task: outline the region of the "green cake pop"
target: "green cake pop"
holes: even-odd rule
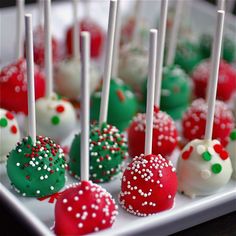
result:
[[[119,79],[112,79],[110,83],[109,101],[108,108],[108,115],[107,122],[112,125],[114,125],[121,131],[128,127],[130,121],[136,113],[138,107],[137,100],[135,96],[130,87],[126,85]],[[91,120],[98,120],[100,110],[101,94],[101,88],[91,96]]]
[[[236,52],[236,46],[234,42],[230,39],[227,37],[226,36],[223,40],[223,55],[222,55],[225,60],[230,63],[234,61]],[[211,35],[209,34],[202,34],[200,38],[200,48],[202,53],[205,58],[209,58],[211,54],[212,45],[213,43],[213,39]]]
[[[8,157],[7,164],[7,173],[12,185],[16,190],[18,192],[24,196],[33,197],[42,197],[53,194],[59,191],[64,186],[65,182],[65,171],[66,165],[63,150],[49,138],[40,136],[37,136],[36,140],[36,144],[34,146],[31,137],[25,137],[22,141],[17,144],[16,148],[11,151]]]
[[[126,139],[123,134],[121,134],[117,128],[111,125],[104,123],[100,128],[98,124],[91,124],[90,129],[90,178],[93,182],[98,183],[107,182],[113,179],[116,175],[120,173],[122,169],[122,164],[124,160],[127,156],[127,143]],[[70,156],[69,169],[70,174],[77,178],[80,178],[80,134],[76,135],[72,143],[69,155]]]

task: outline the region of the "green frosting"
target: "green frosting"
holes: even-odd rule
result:
[[[223,42],[223,59],[230,63],[234,61],[236,52],[236,46],[234,42],[228,38],[226,37],[224,37]],[[200,38],[200,48],[204,57],[205,58],[209,58],[211,55],[211,51],[213,42],[213,38],[211,35],[207,34],[203,34]]]
[[[163,68],[163,73],[162,86],[160,106],[161,110],[166,111],[173,119],[177,120],[182,118],[182,114],[184,113],[187,108],[189,104],[191,92],[190,85],[189,77],[187,75],[180,67],[176,65],[171,65],[173,66],[167,66]],[[143,92],[145,98],[147,97],[147,83],[145,83]],[[145,103],[146,103],[146,99],[145,99]]]
[[[201,51],[199,45],[193,43],[188,41],[181,41],[177,46],[177,48],[175,58],[175,64],[180,65],[182,69],[184,69],[188,74],[192,72],[196,65],[198,65],[201,60],[203,59],[203,54],[202,56]]]
[[[121,80],[117,79],[112,79],[110,85],[109,101],[108,108],[108,118],[107,122],[112,125],[115,125],[118,129],[122,131],[126,128],[128,127],[130,121],[136,113],[138,108],[137,100],[134,94],[131,89],[131,88],[124,84]],[[101,88],[93,94],[91,98],[91,120],[98,120],[100,111],[101,93],[101,89],[103,88]]]
[[[123,135],[119,131],[116,127],[104,123],[100,128],[97,124],[92,124],[90,128],[90,178],[93,182],[98,183],[107,182],[114,178],[117,174],[121,172],[124,159],[126,159],[127,155],[127,142]],[[69,155],[70,156],[69,167],[69,172],[77,178],[80,178],[80,135],[76,135],[72,143]]]
[[[63,150],[49,138],[40,136],[37,136],[36,146],[33,143],[31,137],[25,137],[22,142],[17,144],[16,148],[11,151],[8,157],[7,164],[7,170],[8,176],[15,190],[24,196],[33,197],[42,197],[46,196],[51,195],[59,191],[64,186],[65,182],[65,171],[66,165]]]

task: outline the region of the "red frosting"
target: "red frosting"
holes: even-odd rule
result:
[[[164,112],[160,111],[156,108],[154,109],[153,132],[153,141],[152,150],[153,154],[160,154],[165,157],[170,156],[173,151],[177,145],[177,139],[178,135],[176,127],[174,122],[169,115]],[[130,157],[138,156],[142,153],[144,153],[145,141],[146,118],[146,114],[137,114],[133,119],[132,123],[128,129],[128,150]]]
[[[119,195],[119,201],[122,207],[129,212],[138,216],[145,216],[169,209],[173,206],[174,200],[175,195],[177,191],[177,176],[173,167],[170,161],[168,161],[160,155],[155,155],[151,154],[146,156],[142,155],[136,158],[129,164],[124,173],[122,178],[121,191]]]
[[[83,19],[80,23],[80,31],[88,31],[91,35],[91,56],[94,58],[96,58],[100,56],[103,47],[104,41],[104,37],[105,39],[104,33],[101,27],[95,22],[90,19]],[[67,53],[70,57],[72,55],[73,43],[73,27],[70,27],[67,32],[66,35],[66,41]]]
[[[217,99],[225,101],[229,100],[236,89],[236,71],[232,66],[225,62],[225,61],[221,60],[219,70],[219,75],[217,91]],[[194,84],[194,92],[197,97],[200,97],[205,98],[206,94],[206,88],[207,88],[210,71],[210,63],[209,61],[205,61],[199,65],[194,71],[192,75],[192,77]]]
[[[196,99],[188,109],[183,116],[182,123],[183,131],[183,135],[186,141],[190,141],[194,139],[204,139],[206,121],[207,113],[207,105],[203,99]],[[213,139],[218,139],[223,146],[226,146],[229,141],[229,136],[234,127],[234,119],[232,113],[226,106],[222,101],[216,101],[215,114],[214,118],[213,131]]]
[[[0,90],[1,92],[0,107],[4,108],[11,111],[18,112],[24,112],[26,115],[28,110],[27,103],[27,85],[26,66],[26,62],[23,58],[14,63],[8,66],[4,67],[0,73]],[[45,83],[43,74],[40,73],[37,67],[35,67],[35,93],[36,99],[44,96],[45,88]]]
[[[116,217],[117,213],[117,207],[114,201],[111,196],[108,192],[98,185],[91,182],[83,181],[81,183],[77,183],[72,185],[60,195],[56,203],[55,210],[55,233],[58,235],[82,235],[90,233],[107,228],[112,226]]]

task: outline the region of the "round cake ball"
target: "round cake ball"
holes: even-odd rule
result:
[[[178,139],[178,135],[176,127],[174,122],[168,114],[159,110],[156,106],[154,109],[153,124],[153,133],[152,150],[153,154],[159,154],[169,157],[177,146]],[[133,157],[138,156],[143,153],[144,153],[145,145],[146,120],[146,113],[138,113],[134,118],[128,129],[128,148],[129,156]]]
[[[120,78],[125,81],[126,84],[131,86],[134,90],[135,91],[140,93],[142,90],[143,83],[146,79],[147,78],[148,66],[148,55],[147,51],[135,45],[130,44],[121,48],[120,53],[119,66],[118,73]]]
[[[37,136],[36,144],[34,146],[31,137],[27,137],[23,138],[22,142],[18,143],[17,144],[16,148],[11,151],[8,157],[7,164],[7,173],[13,187],[16,191],[24,196],[31,197],[38,197],[38,198],[46,196],[51,195],[59,191],[64,186],[65,182],[65,171],[66,165],[63,151],[60,146],[55,143],[48,137]]]
[[[127,155],[127,142],[123,134],[120,133],[118,129],[114,126],[104,123],[100,128],[98,124],[92,124],[90,127],[90,179],[94,182],[98,183],[107,182],[115,178],[117,174],[121,172],[123,166],[123,162]],[[81,136],[76,134],[72,143],[69,155],[70,159],[69,166],[70,174],[77,178],[80,178],[80,165],[81,161],[80,140]]]
[[[33,47],[34,51],[34,62],[41,67],[44,67],[45,65],[45,57],[44,52],[45,48],[45,44],[44,37],[45,39],[45,34],[44,30],[42,26],[39,26],[34,30],[33,35],[34,43]],[[54,63],[59,60],[59,44],[56,38],[52,37],[51,45],[52,47],[52,58]]]
[[[80,25],[79,25],[81,33],[83,31],[87,31],[90,33],[91,37],[91,57],[93,58],[97,58],[101,55],[104,43],[105,38],[105,34],[103,30],[96,22],[89,18],[87,18],[80,21]],[[72,38],[73,36],[73,27],[71,27],[67,30],[66,37],[66,44],[67,54],[68,56],[72,56],[73,45],[72,41],[73,42]],[[80,35],[77,36],[80,37]]]
[[[230,137],[230,141],[227,147],[227,150],[229,153],[232,165],[233,171],[233,175],[232,175],[236,180],[236,129],[235,129],[231,132]]]
[[[225,101],[229,100],[232,96],[233,94],[236,89],[236,70],[231,66],[227,63],[225,61],[221,60],[219,70],[218,82],[217,91],[217,99]],[[210,62],[209,60],[205,60],[205,61],[198,65],[194,71],[192,75],[192,77],[194,84],[194,92],[197,97],[200,97],[205,98],[207,92],[208,82],[210,75]]]
[[[204,138],[206,122],[207,114],[207,106],[206,102],[202,99],[196,99],[188,109],[183,116],[182,123],[182,129],[183,137],[187,140],[185,141],[190,141],[194,139],[202,139]],[[232,112],[230,111],[224,103],[220,101],[216,101],[214,120],[213,127],[213,133],[212,135],[213,139],[218,139],[223,146],[226,146],[229,140],[229,136],[234,126],[234,120]]]
[[[230,63],[234,61],[236,53],[236,46],[234,42],[229,38],[228,37],[224,37],[223,42],[223,46],[222,44],[223,50],[223,59]],[[211,56],[211,52],[213,43],[213,37],[209,34],[202,34],[200,38],[200,48],[204,57],[207,58],[208,58]]]
[[[192,72],[195,66],[200,63],[200,62],[203,58],[201,51],[198,45],[192,42],[184,40],[184,41],[179,42],[179,43],[177,46],[175,60],[175,64],[177,64],[181,66],[181,68],[185,70],[188,74]]]
[[[147,216],[153,214],[172,208],[177,190],[177,177],[174,169],[171,162],[162,157],[160,154],[156,155],[149,155],[145,156],[142,154],[136,158],[130,163],[126,169],[123,174],[121,186],[121,191],[119,195],[119,202],[123,208],[132,214],[139,216]]]
[[[37,133],[44,136],[50,136],[54,140],[59,143],[65,139],[73,131],[76,126],[76,115],[75,111],[73,107],[69,102],[58,97],[55,95],[51,98],[41,98],[37,100],[36,105],[36,118],[37,122],[36,125]]]
[[[26,65],[26,61],[23,59],[21,59],[10,65],[3,68],[0,73],[0,90],[1,92],[0,107],[4,108],[10,111],[27,113],[28,109],[27,100],[27,82]],[[38,68],[39,67],[35,66],[35,95],[36,99],[40,98],[40,97],[44,96],[45,88],[45,83],[43,74],[40,73]]]
[[[218,191],[222,187],[227,184],[231,176],[232,172],[232,167],[230,159],[227,151],[223,147],[218,140],[205,140],[195,139],[186,145],[182,151],[178,160],[177,166],[178,180],[179,185],[178,186],[179,191],[183,193],[192,198],[196,196],[203,196],[212,194]]]
[[[55,68],[54,78],[55,82],[55,90],[57,93],[70,99],[77,99],[80,95],[80,90],[81,80],[80,73],[81,75],[80,66],[80,62],[76,60],[68,60],[60,62]],[[94,92],[98,85],[100,80],[100,75],[96,68],[92,67],[90,69],[90,89],[91,93]]]
[[[17,143],[20,139],[20,134],[18,124],[13,114],[8,111],[4,109],[0,108],[0,154],[0,162],[5,161],[7,155]]]
[[[73,184],[66,189],[60,196],[57,201],[55,207],[55,231],[56,235],[60,236],[69,235],[84,235],[111,227],[115,220],[117,213],[118,215],[117,209],[118,209],[112,196],[104,189],[100,186],[89,181],[82,181],[81,183],[77,183]]]
[[[111,79],[110,86],[109,98],[108,109],[108,123],[115,126],[120,130],[122,131],[128,127],[129,123],[133,117],[136,113],[138,108],[137,100],[134,94],[130,88],[130,87],[124,84],[120,79],[116,78],[117,79]],[[91,116],[91,120],[98,120],[99,118],[100,110],[101,96],[102,86],[100,86],[99,90],[94,93],[91,98],[91,108],[90,112]]]

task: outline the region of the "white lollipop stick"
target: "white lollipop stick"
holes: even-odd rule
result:
[[[110,83],[112,64],[112,60],[114,45],[115,28],[115,24],[117,8],[117,1],[115,0],[110,0],[109,19],[108,23],[107,44],[106,49],[105,64],[103,76],[103,83],[101,99],[100,113],[99,122],[100,125],[105,122],[107,121],[108,105],[109,93],[110,87]]]
[[[166,28],[167,16],[168,4],[168,0],[162,0],[161,5],[160,20],[159,35],[157,47],[157,54],[156,73],[155,93],[155,104],[158,108],[160,105],[161,88],[162,74],[163,61],[164,51],[165,42]]]
[[[157,52],[156,54],[157,48],[157,30],[153,29],[150,30],[149,49],[149,63],[147,93],[147,103],[146,108],[147,106],[146,117],[146,122],[145,143],[145,155],[153,154],[152,153],[152,145],[153,127],[153,123],[154,103],[155,81],[156,60]]]
[[[32,139],[34,145],[36,142],[36,128],[35,107],[35,96],[34,75],[34,68],[33,47],[33,42],[32,21],[32,15],[30,14],[26,14],[25,17],[25,27],[26,47],[26,51],[27,71],[27,81],[28,101],[28,129],[29,135]]]
[[[217,9],[220,10],[225,10],[225,0],[218,0],[217,5]]]
[[[52,96],[53,92],[53,80],[52,61],[52,49],[51,30],[51,0],[45,0],[44,3],[44,12],[45,38],[45,62],[46,80],[46,97],[49,98]]]
[[[182,14],[183,4],[183,0],[177,0],[176,4],[176,8],[175,15],[173,21],[173,27],[171,31],[170,38],[168,45],[167,60],[167,65],[173,65],[174,63],[176,49],[177,43],[178,34],[180,26]]]
[[[139,37],[139,30],[141,18],[140,16],[141,2],[140,0],[136,0],[134,8],[133,16],[134,18],[134,28],[132,37],[134,42],[137,43],[138,43]]]
[[[79,31],[78,16],[77,12],[78,12],[77,10],[78,0],[73,0],[73,6],[72,4],[73,8],[73,33],[72,31],[73,37],[72,36],[73,40],[73,56],[75,60],[79,60],[80,56],[80,42]]]
[[[24,24],[24,0],[17,0],[17,24],[16,22],[17,28],[17,32],[16,34],[17,38],[16,51],[17,55],[16,56],[18,59],[23,57],[23,34],[24,28],[23,30]]]
[[[121,30],[121,25],[120,8],[120,0],[117,0],[117,4],[116,21],[115,37],[114,48],[113,64],[112,69],[112,75],[113,77],[117,77],[118,73],[119,57],[120,42]]]
[[[38,9],[38,24],[41,26],[43,26],[44,22],[43,15],[44,1],[45,0],[38,0],[38,5],[37,3],[38,7],[37,5]]]
[[[213,123],[214,121],[215,104],[217,88],[218,80],[219,67],[221,54],[221,50],[223,33],[224,20],[225,12],[221,10],[217,12],[217,23],[214,40],[213,45],[212,55],[211,62],[211,67],[210,76],[211,86],[209,90],[208,105],[207,118],[206,122],[205,139],[207,140],[211,140],[212,138]]]
[[[88,181],[89,179],[89,97],[89,88],[90,78],[89,74],[90,60],[90,34],[87,32],[82,32],[81,34],[82,52],[81,56],[82,61],[81,68],[81,78],[82,76],[81,85],[81,99],[82,97],[81,106],[81,180],[84,181]]]

